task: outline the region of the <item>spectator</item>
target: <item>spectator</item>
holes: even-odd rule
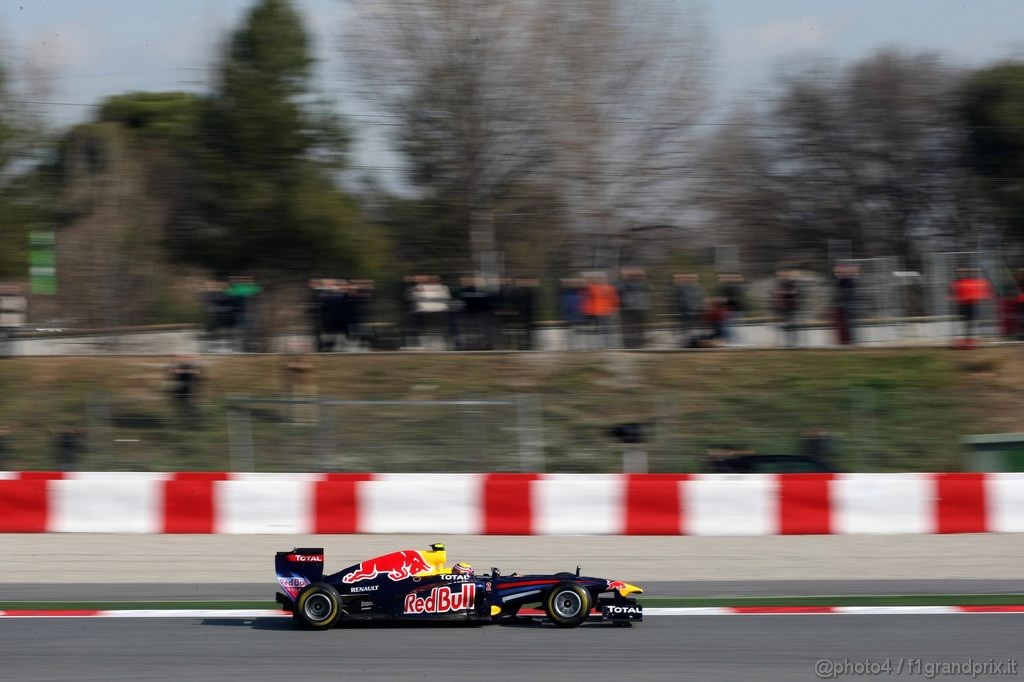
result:
[[[233,318],[233,312],[231,303],[225,291],[225,283],[215,280],[207,280],[201,285],[200,296],[203,313],[203,347],[206,352],[214,352],[222,347],[221,343],[223,336],[231,329]]]
[[[305,356],[299,353],[293,353],[284,365],[284,379],[286,392],[295,401],[292,417],[293,424],[310,424],[316,422],[316,404],[317,386],[314,373],[315,367]]]
[[[737,325],[742,319],[745,310],[745,298],[743,288],[744,278],[742,274],[736,273],[724,273],[719,276],[719,295],[725,302],[721,322],[722,339],[725,344],[741,345],[741,340]]]
[[[479,276],[467,276],[462,278],[459,296],[461,307],[459,314],[459,337],[456,346],[461,350],[491,350],[494,346],[493,330],[491,318],[492,312],[492,296],[486,285],[484,278]]]
[[[835,297],[835,320],[839,345],[852,345],[856,343],[855,332],[857,316],[857,289],[859,273],[859,267],[854,264],[841,264],[834,267],[835,284],[836,288]]]
[[[8,467],[8,461],[10,457],[10,427],[6,425],[0,425],[0,471],[6,470]]]
[[[402,334],[404,341],[403,345],[410,347],[416,344],[412,339],[416,335],[417,325],[417,320],[415,312],[415,305],[413,299],[413,292],[418,283],[417,279],[418,275],[405,275],[398,290],[398,294],[400,298],[399,307],[403,314],[402,325],[403,325]]]
[[[26,323],[27,313],[27,299],[20,285],[0,285],[0,358],[9,356],[13,354],[13,344],[12,340],[17,330]]]
[[[607,282],[606,276],[602,273],[592,273],[587,279],[584,298],[582,304],[582,310],[596,338],[596,347],[601,348],[611,347],[613,341],[614,321],[620,305],[618,293],[615,288]]]
[[[826,461],[830,459],[834,454],[835,450],[833,437],[828,431],[821,429],[810,429],[802,433],[800,437],[800,454],[804,456]]]
[[[446,347],[445,333],[447,321],[447,316],[451,299],[449,290],[441,281],[439,277],[431,275],[423,275],[417,277],[417,283],[410,293],[416,325],[417,347],[426,348],[427,335],[437,335],[441,337],[441,345]]]
[[[515,336],[515,348],[519,350],[532,350],[533,346],[532,338],[536,312],[536,293],[539,283],[536,279],[525,278],[515,280],[514,284],[512,306],[515,312],[516,331]]]
[[[326,336],[324,347],[327,352],[333,352],[339,345],[340,336],[346,335],[346,343],[351,311],[349,300],[350,286],[345,279],[330,279],[323,297],[324,315],[324,329]]]
[[[57,454],[58,470],[63,471],[77,471],[82,455],[85,450],[84,437],[80,431],[70,426],[66,426],[59,429],[56,434],[55,443]]]
[[[992,298],[992,290],[988,280],[984,278],[978,268],[960,268],[957,277],[952,286],[951,296],[957,307],[958,314],[962,322],[963,338],[958,343],[959,347],[967,348],[972,347],[975,343],[976,328],[982,305]]]
[[[351,346],[353,342],[353,333],[356,322],[356,317],[358,305],[356,298],[357,288],[353,281],[345,280],[339,280],[342,295],[339,300],[341,308],[339,318],[340,321],[338,330],[344,341],[344,350],[348,350]]]
[[[361,347],[368,336],[367,325],[370,318],[370,313],[375,285],[372,280],[355,280],[350,282],[347,294],[347,303],[348,317],[346,331],[346,348],[355,349]]]
[[[644,269],[624,269],[622,273],[623,279],[620,289],[619,296],[621,303],[621,310],[624,347],[630,349],[641,348],[645,346],[645,327],[648,321],[650,306],[650,295],[646,280],[646,274]]]
[[[257,307],[258,297],[262,292],[262,288],[249,276],[230,277],[227,292],[233,307],[233,328],[237,337],[239,349],[243,352],[252,352],[256,350],[257,332]]]
[[[495,308],[495,320],[498,349],[509,350],[516,348],[516,337],[519,326],[519,312],[515,304],[517,296],[515,281],[509,278],[502,278],[496,291]]]
[[[312,346],[315,352],[324,352],[324,314],[323,298],[325,290],[325,279],[311,279],[308,283],[307,315],[309,319],[313,342]]]
[[[577,279],[563,279],[561,283],[560,302],[560,310],[562,319],[567,325],[568,344],[571,349],[579,349],[581,342],[581,332],[586,322],[586,318],[583,312],[583,301],[585,296],[583,280]]]
[[[1024,268],[1017,271],[1017,282],[1014,311],[1015,327],[1015,338],[1019,340],[1024,340]]]
[[[1000,317],[1002,333],[1006,338],[1013,339],[1021,338],[1022,334],[1021,325],[1022,321],[1021,312],[1021,304],[1024,299],[1021,288],[1022,282],[1021,277],[1024,272],[1018,271],[1015,278],[1005,290],[999,301],[1000,305]]]
[[[674,274],[673,279],[673,300],[678,318],[680,347],[690,347],[692,338],[696,332],[696,326],[703,308],[703,295],[700,289],[699,278],[694,274]]]
[[[722,296],[710,298],[706,305],[706,322],[711,332],[705,337],[698,339],[697,347],[718,347],[726,344],[728,339],[728,322],[731,312],[728,299]]]
[[[795,271],[780,271],[776,274],[777,280],[773,298],[774,309],[782,332],[784,345],[797,348],[800,344],[798,320],[800,311],[802,294]]]
[[[1000,328],[1003,336],[1007,338],[1015,338],[1017,333],[1019,294],[1015,287],[1011,290],[1009,290],[999,298],[999,304]]]
[[[755,454],[754,449],[728,444],[722,444],[720,445],[714,445],[708,448],[706,458],[706,466],[709,471],[715,473],[728,473],[733,471],[730,461],[735,458],[749,456]]]
[[[193,357],[183,354],[177,354],[173,363],[168,370],[170,381],[170,393],[180,415],[184,419],[190,419],[196,415],[194,399],[201,379],[200,369]]]

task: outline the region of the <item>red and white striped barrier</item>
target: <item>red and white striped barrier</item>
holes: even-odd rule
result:
[[[99,473],[0,472],[0,532],[37,532],[299,534],[397,533],[551,535],[600,534],[627,535],[925,534],[943,533],[1024,532],[1024,474],[803,474],[763,475],[409,474]]]

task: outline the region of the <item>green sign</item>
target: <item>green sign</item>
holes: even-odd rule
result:
[[[30,289],[32,294],[57,294],[55,235],[53,230],[35,230],[30,233]]]

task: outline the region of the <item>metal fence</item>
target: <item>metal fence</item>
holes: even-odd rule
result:
[[[903,281],[899,276],[903,269],[901,260],[897,257],[876,257],[872,258],[850,259],[842,263],[857,266],[859,272],[858,295],[859,316],[863,318],[895,320],[901,319],[907,315],[907,304]]]
[[[173,462],[175,471],[231,470],[229,434],[224,427],[222,406],[215,403],[193,405],[187,408],[166,404],[164,400],[149,402],[130,401],[122,397],[98,394],[90,401],[82,434],[82,451],[78,468],[105,470],[147,470],[167,468],[166,463]]]
[[[835,465],[850,471],[908,470],[920,464],[957,469],[966,424],[949,423],[960,411],[955,396],[899,383],[859,385],[846,389],[818,389],[814,377],[788,379],[784,387],[753,381],[730,382],[731,389],[640,385],[590,393],[575,391],[478,399],[428,400],[343,400],[326,397],[301,398],[234,396],[184,409],[167,400],[146,401],[106,395],[93,396],[75,424],[47,424],[45,406],[39,405],[39,424],[19,423],[6,437],[6,460],[0,468],[46,469],[66,466],[59,445],[63,430],[73,429],[80,443],[69,467],[84,470],[184,470],[410,472],[611,472],[623,471],[694,472],[706,470],[708,450],[726,445],[766,454],[799,453],[809,432],[826,434]],[[639,423],[644,442],[628,446],[614,435],[615,425]]]
[[[446,471],[544,471],[543,440],[538,398],[524,395],[496,399],[426,400],[373,400],[232,398],[228,412],[231,468],[236,470],[375,471],[389,472]]]

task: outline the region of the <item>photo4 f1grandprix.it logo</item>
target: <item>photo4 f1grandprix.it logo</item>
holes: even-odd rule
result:
[[[472,583],[462,584],[460,592],[454,592],[450,586],[442,586],[433,588],[427,597],[421,597],[414,593],[407,594],[404,603],[404,614],[443,613],[471,609],[474,605],[476,594],[476,585]]]

